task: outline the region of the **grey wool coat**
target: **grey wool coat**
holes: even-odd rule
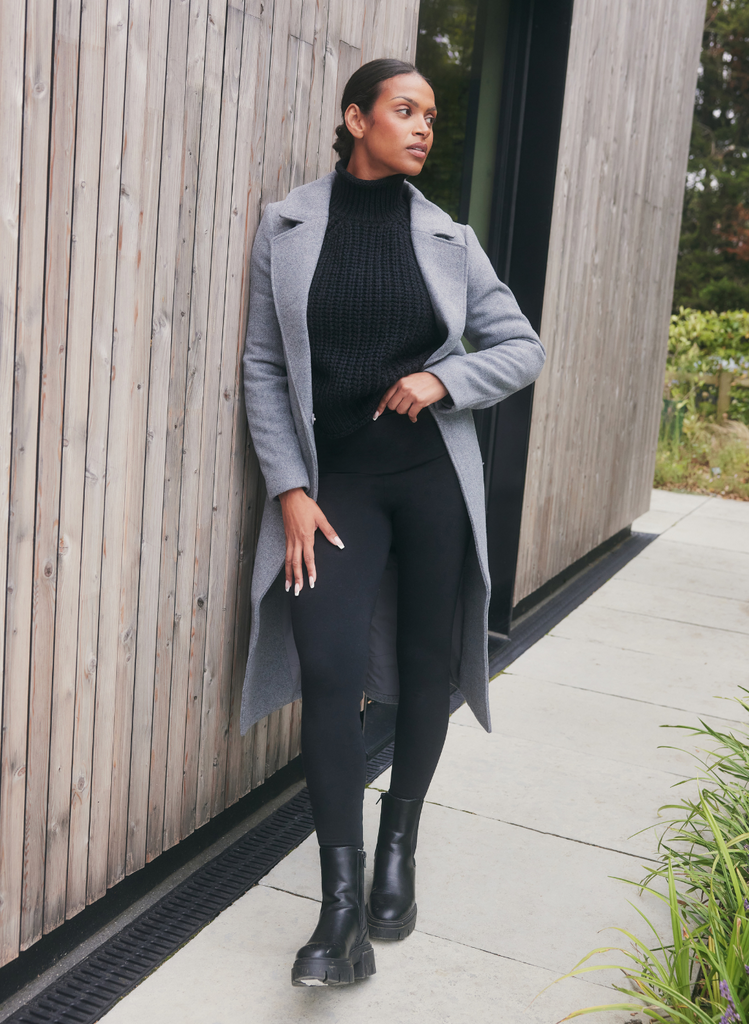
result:
[[[317,498],[318,468],[314,438],[311,363],[306,317],[308,293],[326,231],[334,171],[326,176],[292,190],[285,200],[267,206],[258,228],[251,256],[250,305],[244,360],[245,401],[249,427],[267,491],[253,571],[249,649],[241,705],[240,728],[242,735],[257,721],[300,696],[300,668],[290,623],[290,599],[284,588],[285,538],[279,494],[299,486]],[[458,224],[408,182],[411,202],[411,233],[416,256],[445,340],[424,365],[444,383],[449,396],[421,412],[435,417],[460,482],[472,526],[474,544],[469,546],[454,627],[452,676],[481,725],[489,732],[487,625],[490,585],[487,560],[483,467],[471,410],[492,406],[536,379],[545,359],[544,349],[508,288],[499,281],[472,228]],[[392,558],[382,582],[371,630],[367,694],[386,703],[397,701],[398,686],[395,642],[397,562]],[[461,340],[463,334],[476,351],[467,353]],[[328,543],[319,533],[315,543]]]

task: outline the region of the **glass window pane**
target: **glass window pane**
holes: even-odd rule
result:
[[[435,126],[433,147],[421,173],[414,180],[414,184],[431,200],[457,220],[459,216],[464,156],[478,0],[422,0],[420,7],[416,63],[418,68],[433,84],[438,114]]]
[[[432,81],[438,110],[433,146],[426,164],[414,183],[425,195],[457,220],[467,221],[475,230],[483,246],[488,247],[495,168],[503,68],[510,0],[422,0],[420,7],[416,63],[420,71]]]

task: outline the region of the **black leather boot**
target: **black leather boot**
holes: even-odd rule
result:
[[[382,799],[381,817],[375,857],[373,884],[367,909],[370,936],[374,938],[396,940],[408,937],[415,927],[417,911],[415,899],[415,854],[418,828],[423,800],[405,800],[384,792]]]
[[[322,887],[322,904],[318,923],[308,943],[299,950],[290,975],[294,986],[335,985],[349,984],[376,973],[374,951],[369,940],[364,895],[364,878],[365,852],[352,846],[320,847]]]

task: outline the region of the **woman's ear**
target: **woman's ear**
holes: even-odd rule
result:
[[[350,133],[357,139],[363,138],[365,129],[365,121],[358,105],[351,103],[344,113],[344,121]]]

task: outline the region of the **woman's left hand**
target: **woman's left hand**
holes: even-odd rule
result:
[[[400,414],[407,414],[412,422],[416,422],[418,413],[424,408],[447,396],[448,392],[443,383],[433,374],[427,371],[422,371],[402,377],[386,391],[379,404],[373,418],[377,419],[387,407]]]

